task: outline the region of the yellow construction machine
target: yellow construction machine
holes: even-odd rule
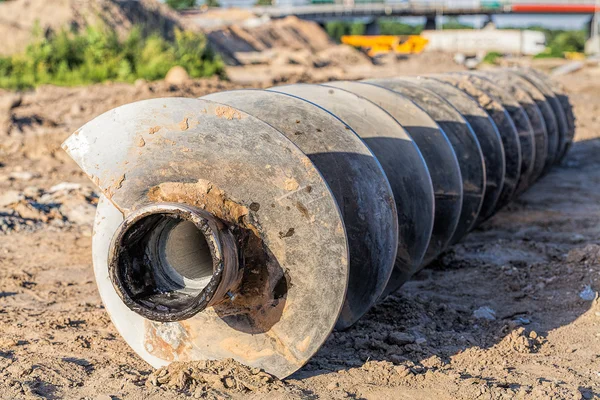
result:
[[[393,52],[397,54],[414,54],[421,53],[425,48],[428,42],[427,38],[417,35],[405,35],[401,36],[381,35],[374,36],[360,35],[346,35],[341,37],[342,43],[363,49],[370,57],[374,57],[378,55]]]

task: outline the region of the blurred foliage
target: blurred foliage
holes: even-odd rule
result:
[[[6,57],[0,57],[0,87],[14,89],[29,88],[44,84],[51,84],[67,86],[81,85],[106,81],[132,82],[138,79],[155,80],[163,78],[172,66],[181,65],[191,77],[203,77],[215,75],[224,76],[224,65],[220,58],[214,54],[208,46],[204,35],[198,33],[176,30],[174,41],[168,41],[156,33],[144,38],[139,27],[134,28],[125,40],[120,40],[115,31],[98,27],[90,27],[79,34],[64,29],[45,38],[38,33],[36,40],[26,48],[25,53]]]
[[[539,58],[564,58],[564,52],[584,52],[587,34],[585,30],[572,30],[568,31],[562,30],[551,30],[541,27],[533,27],[528,29],[544,32],[546,39],[546,50],[534,57]]]
[[[450,30],[463,29],[474,29],[473,25],[464,24],[460,22],[459,22],[458,18],[454,17],[450,17],[446,22],[442,24],[442,29]]]
[[[325,23],[325,29],[329,36],[334,40],[339,43],[341,36],[348,35],[363,35],[365,31],[365,24],[361,23],[340,21],[336,21],[332,22]]]
[[[499,60],[503,57],[503,54],[502,54],[498,52],[488,52],[484,57],[482,61],[482,62],[490,64],[497,64]]]
[[[383,35],[416,35],[420,34],[423,30],[423,25],[412,25],[392,20],[384,20],[380,20],[379,25],[380,33]]]
[[[178,10],[182,9],[191,8],[195,6],[196,4],[196,0],[166,0],[166,4],[170,6],[172,8]]]
[[[273,4],[272,0],[257,0],[255,3],[256,6],[271,6]]]

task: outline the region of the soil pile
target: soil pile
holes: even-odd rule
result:
[[[0,43],[0,54],[6,55],[23,52],[26,46],[34,37],[34,31],[38,29],[45,34],[65,28],[71,28],[77,30],[93,25],[104,24],[123,35],[129,32],[133,26],[140,25],[145,32],[158,31],[165,37],[171,37],[175,27],[185,27],[178,15],[169,8],[156,0],[128,0],[122,1],[106,0],[14,0],[0,3],[0,35],[3,39]]]
[[[311,53],[316,53],[335,46],[325,31],[314,22],[304,21],[293,16],[277,20],[267,21],[256,26],[244,26],[244,24],[238,24],[207,30],[205,32],[213,48],[220,53],[229,64],[238,65],[256,62],[252,60],[248,61],[248,53],[265,52],[271,50],[284,50],[289,52],[302,51],[307,51]]]
[[[249,394],[268,393],[272,395],[277,392],[292,395],[297,395],[301,399],[302,391],[296,387],[285,383],[273,376],[257,368],[250,368],[231,359],[216,361],[209,360],[187,363],[175,362],[152,373],[147,381],[147,387],[157,387],[169,391],[174,391],[194,396],[195,398],[226,397],[233,394]]]

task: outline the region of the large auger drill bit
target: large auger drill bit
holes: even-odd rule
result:
[[[354,82],[333,82],[321,85],[298,84],[262,90],[236,90],[208,95],[199,99],[167,98],[143,101],[119,107],[96,118],[75,133],[64,143],[64,148],[102,192],[96,216],[93,250],[95,276],[105,306],[121,335],[140,356],[156,368],[172,361],[232,358],[284,378],[298,369],[318,350],[333,329],[349,328],[385,294],[394,291],[442,252],[532,184],[563,158],[574,136],[574,117],[567,98],[544,76],[530,69],[504,69],[491,72],[459,73]]]

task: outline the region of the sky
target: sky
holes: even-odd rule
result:
[[[580,29],[589,22],[590,16],[582,15],[574,15],[570,16],[560,15],[500,15],[492,17],[498,27],[504,27],[508,26],[515,27],[526,27],[534,25],[542,25],[542,26],[554,29]],[[478,26],[486,19],[484,18],[476,16],[474,17],[464,17],[458,18],[461,22]]]

